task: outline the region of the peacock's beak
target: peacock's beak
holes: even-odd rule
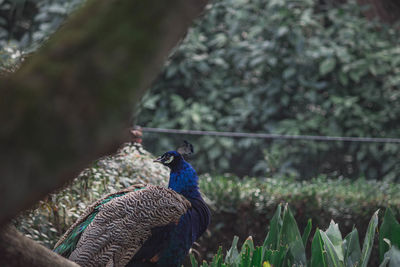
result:
[[[152,162],[156,162],[163,163],[162,158],[163,157],[160,157],[156,159]]]

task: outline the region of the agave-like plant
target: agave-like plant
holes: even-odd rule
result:
[[[323,231],[317,228],[311,243],[311,259],[307,260],[305,250],[306,246],[312,227],[312,223],[310,219],[306,227],[301,235],[296,222],[292,213],[286,204],[285,206],[279,205],[270,223],[270,228],[262,246],[255,246],[251,237],[248,237],[239,251],[237,247],[238,237],[234,237],[231,248],[227,252],[224,259],[221,246],[218,251],[210,263],[203,261],[201,267],[223,267],[227,266],[238,267],[273,267],[296,266],[323,267],[366,267],[370,258],[374,240],[378,225],[378,209],[373,215],[370,221],[361,250],[358,232],[356,228],[343,239],[340,231],[338,225],[332,220],[327,230]],[[380,267],[396,267],[400,266],[400,226],[390,209],[387,209],[382,223],[380,229],[379,241]],[[197,267],[200,265],[192,254],[190,255],[192,267]]]

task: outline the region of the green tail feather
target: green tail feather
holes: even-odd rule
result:
[[[53,250],[55,252],[67,258],[69,257],[72,252],[76,247],[81,235],[87,227],[93,220],[97,214],[99,210],[95,210],[92,214],[89,215],[87,219],[76,227],[60,245]]]
[[[75,250],[77,244],[82,234],[88,226],[94,219],[98,213],[100,207],[114,198],[119,197],[126,194],[125,191],[124,193],[112,195],[105,199],[97,206],[95,208],[91,214],[87,217],[87,219],[75,227],[68,236],[60,245],[56,247],[53,251],[67,258],[69,257],[73,250]]]

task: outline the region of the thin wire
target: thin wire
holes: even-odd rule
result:
[[[175,134],[196,135],[213,136],[226,137],[249,138],[276,139],[302,140],[321,141],[332,141],[355,142],[363,142],[386,143],[400,143],[400,138],[384,138],[362,137],[346,137],[324,136],[300,135],[287,135],[277,134],[255,133],[231,132],[208,131],[192,130],[168,129],[161,128],[141,127],[142,131],[146,132],[159,133]]]

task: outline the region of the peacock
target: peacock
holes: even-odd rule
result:
[[[170,168],[170,176],[168,188],[147,184],[140,184],[131,186],[123,190],[105,196],[88,207],[80,218],[68,229],[55,246],[54,251],[62,256],[66,257],[82,266],[128,266],[132,267],[159,266],[171,267],[180,266],[192,245],[206,230],[210,222],[210,211],[200,193],[198,185],[198,177],[192,166],[182,156],[193,153],[193,146],[185,141],[183,146],[176,150],[167,152],[154,161],[160,163]]]

